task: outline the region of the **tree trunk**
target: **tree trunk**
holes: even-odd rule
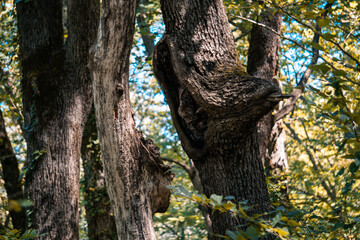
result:
[[[212,194],[235,197],[237,201],[248,200],[250,205],[254,206],[249,213],[261,213],[269,210],[269,201],[266,183],[259,151],[259,145],[257,136],[256,125],[260,119],[274,108],[278,101],[277,96],[281,96],[280,89],[274,84],[266,80],[252,77],[247,77],[238,59],[222,0],[187,0],[175,1],[161,0],[162,10],[166,29],[166,33],[157,45],[154,56],[154,71],[163,90],[171,110],[173,121],[185,151],[194,162],[199,172],[204,192],[208,197]],[[238,223],[227,214],[220,214],[216,212],[211,215],[214,234],[225,234],[226,229],[235,229]],[[211,234],[210,239],[217,238]]]
[[[170,191],[164,186],[170,184],[173,175],[168,171],[169,167],[162,165],[159,149],[149,140],[145,140],[140,133],[136,130],[129,98],[128,74],[129,70],[129,59],[134,31],[136,0],[125,1],[105,0],[102,3],[102,13],[97,41],[92,51],[93,56],[91,66],[94,85],[95,111],[107,187],[115,217],[118,239],[156,239],[152,221],[153,213],[166,211],[169,204]]]
[[[154,37],[153,35],[150,31],[150,26],[147,21],[146,6],[148,4],[148,0],[139,0],[138,14],[136,19],[137,23],[143,43],[145,47],[146,55],[149,58],[151,58],[153,54],[155,46],[154,43]]]
[[[274,78],[278,73],[278,54],[280,47],[280,36],[273,32],[257,24],[253,24],[251,35],[250,46],[248,56],[248,66],[247,70],[250,75],[268,80],[276,84],[281,88],[281,83]],[[286,171],[288,168],[287,155],[285,145],[285,133],[283,130],[283,125],[282,120],[275,122],[274,115],[270,112],[261,119],[258,124],[258,130],[260,150],[262,161],[268,174],[276,170],[280,173]],[[279,34],[281,33],[282,16],[279,12],[273,15],[269,12],[264,11],[260,16],[260,21],[259,23],[269,27]]]
[[[35,229],[39,235],[38,239],[78,239],[78,223],[79,215],[78,211],[79,189],[79,167],[81,140],[84,127],[92,103],[91,82],[87,68],[89,48],[95,38],[99,12],[99,2],[95,0],[76,0],[68,1],[68,14],[67,26],[69,35],[64,45],[62,18],[62,1],[35,0],[37,1],[18,1],[17,7],[23,80],[22,78],[22,86],[27,147],[27,165],[26,184],[25,188],[27,195],[33,202],[31,217],[31,228]]]
[[[88,237],[92,240],[116,240],[116,229],[114,217],[111,209],[110,200],[106,188],[103,165],[100,155],[100,147],[97,142],[98,138],[95,115],[93,107],[85,127],[82,142],[81,153],[84,171],[84,179],[83,183],[86,213],[86,217],[88,225]]]
[[[5,183],[5,189],[7,194],[8,202],[15,201],[24,200],[24,195],[21,184],[19,168],[16,156],[15,155],[9,138],[6,131],[5,121],[4,121],[1,109],[0,110],[0,158],[2,166],[2,171],[3,179]],[[16,209],[10,210],[10,215],[12,220],[13,228],[20,230],[25,230],[26,224],[26,216],[25,209]]]

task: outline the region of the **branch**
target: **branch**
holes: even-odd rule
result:
[[[176,236],[178,236],[177,233],[173,228],[162,222],[161,224],[162,224],[167,228]]]
[[[298,99],[302,94],[305,88],[305,84],[306,84],[313,70],[309,68],[307,68],[297,86],[294,91],[290,94],[294,96],[292,97],[287,101],[285,103],[281,109],[275,114],[274,119],[275,122],[281,119],[291,112],[295,107]],[[321,58],[334,69],[336,69],[333,64],[321,57],[319,53],[319,50],[313,47],[312,50],[313,56],[310,65],[315,65],[320,57]],[[314,36],[312,42],[315,43],[319,43],[321,29],[317,23],[314,31]],[[328,15],[328,9],[333,5],[328,3],[325,7],[326,11],[323,15],[324,18]],[[351,82],[355,83],[347,77],[346,78]],[[307,26],[312,29],[310,26],[306,25]],[[281,10],[283,9],[279,7]],[[284,11],[284,12],[288,14],[288,13]]]
[[[182,168],[190,175],[192,174],[192,169],[190,167],[183,163],[178,161],[171,158],[165,157],[161,157],[161,160],[174,163],[178,165]]]
[[[320,36],[324,39],[330,42],[340,49],[343,53],[356,62],[359,67],[360,65],[360,61],[358,60],[353,56],[342,48],[339,43],[335,42],[332,40],[331,39],[327,40],[320,31],[320,29],[315,28],[315,29],[311,26],[301,21],[292,15],[287,11],[285,9],[278,5],[274,2],[272,2],[273,5],[278,8],[288,16],[300,24],[310,29],[316,34]],[[327,4],[325,7],[326,12],[323,15],[325,18],[328,13],[327,9],[332,8],[330,7],[334,4],[332,3],[327,3]]]
[[[233,40],[235,41],[233,42],[236,42],[240,40],[242,38],[247,35],[252,31],[250,30],[244,32]]]

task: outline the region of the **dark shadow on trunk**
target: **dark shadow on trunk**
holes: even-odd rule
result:
[[[19,201],[24,200],[24,195],[21,182],[18,162],[13,150],[10,140],[7,134],[5,123],[2,113],[0,108],[0,158],[2,166],[2,174],[5,185],[5,189],[7,194],[8,202],[15,201],[15,205],[20,205]],[[26,226],[26,213],[24,208],[16,209],[10,210],[10,215],[12,220],[13,228],[20,230],[25,230]]]
[[[20,43],[22,74],[22,85],[25,137],[27,144],[27,150],[25,188],[26,196],[30,198],[34,203],[31,209],[31,228],[37,231],[39,235],[38,239],[78,239],[78,227],[79,213],[78,209],[79,195],[80,150],[83,131],[92,104],[92,86],[88,67],[88,54],[90,46],[94,42],[97,30],[100,2],[96,0],[68,0],[66,26],[68,30],[68,36],[64,42],[62,11],[63,7],[61,0],[50,1],[44,0],[18,1],[16,5]]]
[[[82,141],[81,154],[84,172],[84,175],[82,183],[84,194],[86,214],[86,218],[88,225],[88,236],[90,240],[113,240],[117,239],[116,229],[114,217],[111,207],[109,198],[106,187],[103,165],[100,155],[100,147],[98,141],[95,114],[93,107],[85,127]]]

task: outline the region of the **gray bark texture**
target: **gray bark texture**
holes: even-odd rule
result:
[[[84,127],[92,102],[92,92],[90,76],[87,66],[89,48],[95,39],[99,13],[99,0],[68,0],[67,22],[68,36],[64,45],[62,18],[62,0],[51,1],[43,0],[34,1],[19,1],[16,5],[17,11],[23,80],[22,78],[22,86],[24,113],[27,147],[27,169],[25,190],[27,195],[33,202],[30,218],[31,222],[31,228],[35,229],[39,235],[38,239],[52,239],[71,240],[78,239],[78,227],[79,213],[78,209],[79,195],[79,175],[81,139]]]
[[[144,139],[141,133],[136,130],[129,98],[128,74],[129,70],[129,59],[134,31],[136,4],[135,0],[124,1],[104,0],[102,4],[100,24],[96,43],[91,51],[92,57],[91,66],[93,81],[96,118],[107,187],[115,217],[118,239],[155,239],[152,217],[154,213],[166,211],[169,204],[170,191],[165,186],[170,185],[173,175],[169,170],[168,166],[163,165],[159,150],[151,140]]]
[[[13,201],[20,201],[24,199],[24,195],[20,178],[20,174],[18,162],[13,150],[10,140],[7,134],[5,123],[1,109],[0,111],[0,160],[2,167],[2,174],[7,195],[8,202]],[[22,209],[19,211],[10,210],[10,215],[12,220],[13,228],[20,230],[25,230],[26,224],[26,216],[25,209]]]
[[[171,110],[173,121],[185,151],[194,162],[199,173],[204,192],[208,197],[212,194],[227,196],[234,196],[237,201],[248,200],[250,205],[254,206],[249,213],[261,213],[269,210],[269,201],[264,172],[260,156],[257,130],[256,126],[258,121],[275,107],[279,100],[274,96],[281,96],[281,91],[275,84],[263,79],[252,77],[244,77],[243,71],[238,59],[222,0],[183,0],[177,1],[161,0],[162,9],[166,32],[156,47],[154,57],[154,71],[163,90]],[[225,234],[226,229],[235,229],[239,222],[227,214],[221,214],[214,212],[211,216],[213,230],[215,234]],[[217,239],[216,235],[210,235],[209,239]]]
[[[106,188],[103,165],[100,155],[100,147],[97,141],[98,138],[94,108],[93,107],[86,124],[83,135],[81,150],[81,155],[84,172],[83,180],[81,185],[84,190],[84,194],[86,214],[86,218],[88,225],[88,236],[90,240],[113,240],[117,239],[115,221],[111,207],[109,197]]]
[[[280,47],[280,36],[282,20],[282,16],[280,13],[272,14],[269,12],[264,11],[260,16],[260,23],[274,30],[278,35],[271,31],[257,24],[253,24],[251,33],[250,46],[248,54],[248,65],[247,70],[250,75],[268,80],[276,84],[281,88],[281,83],[277,80],[273,78],[278,75],[278,54]],[[275,171],[280,173],[288,170],[287,155],[285,145],[285,133],[282,120],[276,121],[272,112],[270,112],[261,119],[258,124],[258,130],[260,151],[261,157],[267,173],[271,175],[271,172]]]

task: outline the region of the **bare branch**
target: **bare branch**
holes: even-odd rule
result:
[[[178,161],[171,158],[165,157],[161,157],[161,160],[174,163],[178,165],[182,168],[190,175],[192,174],[192,169],[190,167],[183,163]]]

